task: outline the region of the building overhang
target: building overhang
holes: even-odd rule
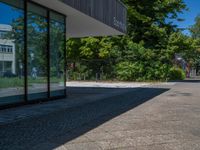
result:
[[[73,37],[99,36],[101,36],[122,35],[126,33],[126,8],[120,1],[116,0],[61,0],[55,0],[51,1],[47,0],[32,0],[35,2],[56,11],[61,13],[67,16],[66,22],[67,26],[67,32],[66,30],[67,36],[68,38]]]

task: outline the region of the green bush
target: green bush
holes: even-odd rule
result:
[[[117,78],[120,80],[128,81],[132,81],[135,80],[138,75],[140,67],[139,69],[139,66],[135,63],[134,63],[126,61],[127,62],[121,62],[118,64],[117,65],[116,70]]]
[[[180,68],[172,67],[169,72],[169,79],[172,80],[184,80],[186,77],[185,72]]]

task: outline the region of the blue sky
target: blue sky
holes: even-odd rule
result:
[[[184,0],[184,1],[189,9],[189,11],[184,11],[184,13],[179,15],[179,17],[185,19],[185,21],[181,22],[177,22],[175,21],[176,24],[181,28],[187,28],[195,23],[195,18],[199,13],[200,15],[200,0]],[[184,31],[185,34],[189,34],[189,31]]]
[[[3,24],[9,24],[13,21],[11,20],[17,18],[21,15],[22,15],[22,13],[18,11],[13,9],[7,5],[3,4],[4,3],[1,3],[0,8],[1,12],[0,17],[0,23]]]

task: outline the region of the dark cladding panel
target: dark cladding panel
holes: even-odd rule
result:
[[[70,6],[92,17],[114,28],[124,33],[126,33],[126,27],[127,11],[126,7],[118,0],[59,0]]]

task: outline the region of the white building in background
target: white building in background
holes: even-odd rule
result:
[[[12,72],[14,74],[16,73],[16,69],[15,65],[16,67],[15,60],[15,47],[14,40],[8,39],[6,36],[7,33],[12,31],[12,27],[10,25],[0,24],[0,76],[1,76],[6,72]]]

